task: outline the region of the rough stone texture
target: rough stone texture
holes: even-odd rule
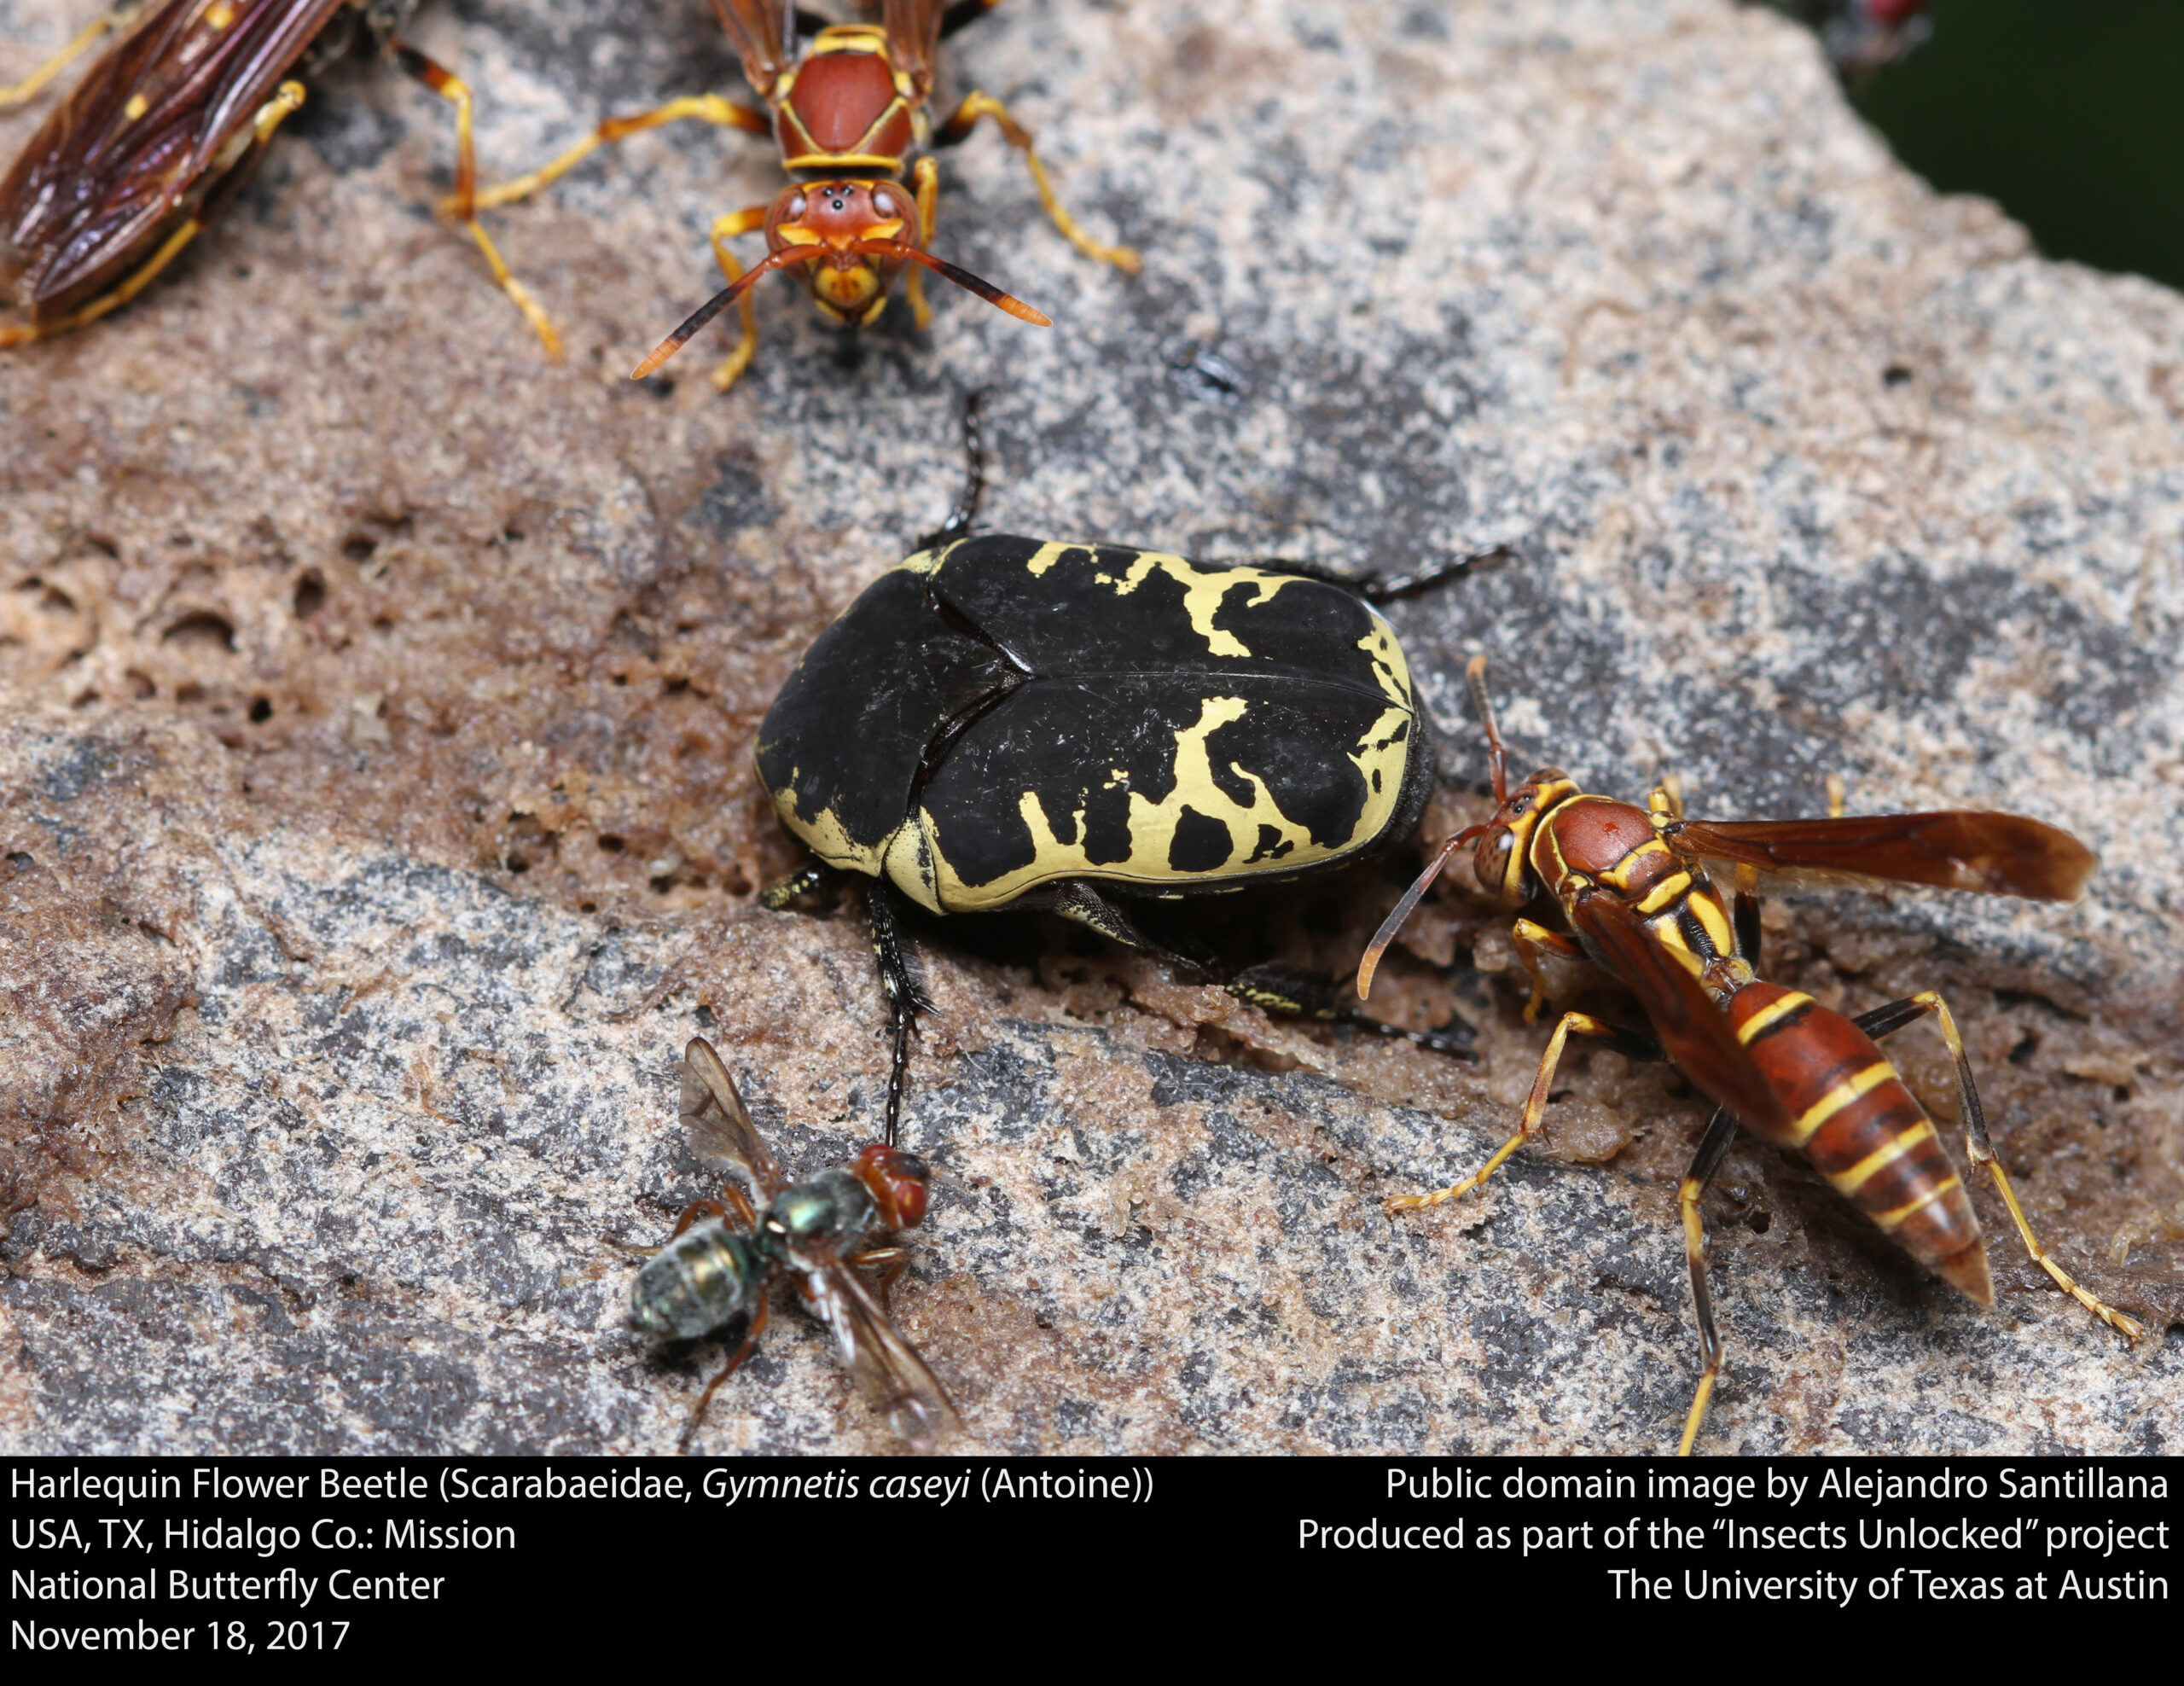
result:
[[[89,333],[0,358],[0,1443],[10,1450],[667,1450],[717,1348],[660,1352],[619,1324],[632,1255],[708,1183],[671,1116],[680,1042],[708,1026],[793,1168],[839,1160],[875,1128],[886,1075],[880,999],[852,898],[826,919],[764,914],[753,887],[794,863],[748,769],[754,724],[799,650],[950,501],[957,395],[990,387],[997,529],[1394,567],[1507,539],[1525,560],[1397,611],[1443,727],[1444,823],[1482,811],[1462,660],[1487,649],[1513,753],[1629,795],[1672,771],[1702,814],[1812,811],[1838,771],[1856,809],[1992,805],[2070,824],[2107,863],[2079,907],[1837,894],[1770,907],[1776,975],[1853,1009],[1936,984],[1962,1018],[2006,1160],[2058,1253],[2153,1330],[2136,1354],[2044,1286],[1982,1186],[2001,1303],[1984,1316],[1908,1266],[1797,1166],[1742,1144],[1709,1200],[1728,1362],[1709,1450],[2161,1451],[2175,1440],[2184,1298],[2180,847],[2184,834],[2184,303],[2155,285],[2044,263],[1989,206],[1928,194],[1849,114],[1808,36],[1715,0],[1355,5],[1017,0],[959,39],[950,71],[1015,106],[1089,224],[1146,252],[1137,280],[1081,262],[1041,219],[1020,166],[990,132],[946,159],[941,249],[1052,312],[1048,333],[948,296],[928,337],[897,318],[849,348],[784,284],[762,296],[760,363],[726,400],[702,380],[707,343],[642,389],[620,374],[709,288],[705,224],[778,185],[764,148],[688,129],[645,136],[492,226],[570,342],[551,369],[459,236],[428,214],[450,165],[450,125],[425,93],[369,63],[329,74],[230,216],[132,307]],[[1694,1371],[1672,1189],[1703,1115],[1668,1073],[1579,1057],[1548,1142],[1461,1206],[1389,1223],[1377,1201],[1474,1166],[1511,1125],[1545,1032],[1521,1024],[1503,915],[1451,888],[1414,930],[1384,1011],[1476,1026],[1481,1066],[1286,1024],[1035,921],[926,933],[934,994],[906,1131],[948,1174],[896,1306],[990,1450],[1658,1450],[1672,1445]],[[487,176],[537,159],[604,112],[737,79],[704,8],[661,5],[637,38],[595,4],[428,6],[416,38],[478,84]],[[712,1410],[705,1448],[883,1448],[820,1332],[791,1311]],[[1410,857],[1326,890],[1212,909],[1206,932],[1257,958],[1351,961]],[[0,14],[0,74],[15,74],[97,1],[20,0]],[[1915,1089],[1954,1113],[1938,1041],[1914,1030],[1898,1050]]]

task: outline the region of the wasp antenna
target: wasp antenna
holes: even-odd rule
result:
[[[1507,799],[1507,753],[1498,732],[1484,677],[1489,658],[1483,653],[1472,658],[1467,667],[1467,680],[1477,710],[1487,735],[1493,791],[1497,804]]]
[[[1427,890],[1443,869],[1449,859],[1460,849],[1490,828],[1483,823],[1465,828],[1447,840],[1379,928],[1362,958],[1355,983],[1360,1000],[1368,998],[1373,980],[1382,956]]]
[[[707,301],[681,324],[632,371],[630,379],[641,380],[652,375],[716,317],[764,276],[792,264],[809,262],[824,254],[820,247],[799,247],[770,254]]]
[[[899,241],[868,239],[858,241],[850,248],[857,253],[909,259],[934,271],[1019,320],[1038,326],[1052,326],[1052,318],[966,270]]]

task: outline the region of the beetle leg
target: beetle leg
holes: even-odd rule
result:
[[[590,135],[538,169],[476,193],[475,209],[491,209],[527,196],[556,180],[602,144],[614,144],[630,136],[677,120],[696,119],[762,136],[772,134],[771,120],[767,114],[715,95],[678,97],[648,112],[603,120]],[[441,207],[446,214],[458,214],[450,203]]]
[[[1350,1009],[1342,1002],[1342,980],[1275,964],[1247,968],[1229,980],[1224,987],[1234,996],[1269,1012],[1350,1025],[1378,1035],[1404,1039],[1440,1053],[1475,1061],[1477,1058],[1468,1028],[1458,1021],[1443,1031],[1413,1031]]]
[[[1251,557],[1196,561],[1202,567],[1244,567],[1309,578],[1352,590],[1375,605],[1426,590],[1493,562],[1520,559],[1519,551],[1506,545],[1433,564],[1409,574],[1377,577],[1337,566],[1284,557]]]
[[[725,278],[731,283],[741,279],[744,270],[725,244],[727,240],[763,227],[770,207],[761,205],[723,215],[714,223],[711,230],[711,241],[717,263]],[[747,368],[756,352],[755,309],[752,294],[746,292],[736,300],[741,330],[737,347],[715,369],[711,378],[717,391],[725,392]]]
[[[789,876],[765,887],[758,894],[761,905],[771,911],[786,911],[804,897],[816,893],[839,879],[838,870],[819,861],[811,861]]]
[[[897,892],[883,880],[874,881],[868,898],[871,940],[891,1009],[893,1046],[883,1142],[891,1148],[897,1144],[901,1108],[906,1085],[910,1038],[918,1011],[931,1011],[932,1003],[917,974],[896,899]]]
[[[1689,1408],[1677,1455],[1688,1456],[1705,1417],[1721,1365],[1722,1348],[1715,1324],[1706,1278],[1709,1242],[1699,1202],[1706,1185],[1716,1173],[1736,1134],[1737,1120],[1726,1108],[1717,1109],[1705,1131],[1679,1189],[1679,1201],[1694,1310],[1702,1349],[1702,1375]]]
[[[686,1452],[713,1393],[737,1369],[754,1349],[767,1324],[770,1309],[766,1298],[759,1298],[744,1337],[719,1372],[709,1382],[692,1411],[678,1442],[678,1451]]]
[[[1527,1099],[1518,1132],[1507,1140],[1478,1171],[1450,1186],[1428,1194],[1391,1196],[1383,1203],[1387,1213],[1449,1202],[1478,1187],[1531,1137],[1541,1130],[1554,1077],[1569,1035],[1575,1034],[1606,1040],[1626,1051],[1636,1051],[1633,1033],[1584,1014],[1565,1013],[1552,1037]]]
[[[1990,1142],[1970,1064],[1951,1014],[1937,991],[1927,991],[1861,1015],[1853,1021],[1862,1032],[1879,1039],[1930,1013],[1934,1015],[1956,1070],[1967,1151],[1973,1165],[1986,1167],[2007,1208],[2030,1257],[2064,1290],[2100,1320],[2135,1342],[2144,1334],[2143,1326],[2135,1319],[2111,1306],[2079,1284],[2038,1242]]]
[[[1136,251],[1125,246],[1105,246],[1093,240],[1060,205],[1033,147],[1032,137],[1014,119],[1001,102],[975,90],[966,96],[952,115],[933,132],[934,146],[953,145],[967,137],[981,117],[991,117],[1010,142],[1021,152],[1031,174],[1038,196],[1057,230],[1087,257],[1111,264],[1133,275],[1141,267]]]
[[[985,457],[979,411],[985,395],[983,390],[974,390],[967,395],[963,407],[962,428],[967,463],[966,479],[962,492],[940,526],[915,541],[914,550],[934,550],[967,535],[974,522],[985,491]]]
[[[1022,898],[1019,905],[1035,910],[1043,909],[1083,925],[1119,944],[1141,951],[1197,977],[1204,977],[1208,967],[1149,938],[1136,927],[1125,912],[1083,881],[1072,880],[1058,883],[1043,895]]]
[[[559,338],[544,311],[511,272],[476,215],[480,202],[476,189],[476,171],[473,135],[473,95],[459,78],[412,47],[398,40],[387,42],[387,51],[399,68],[454,107],[456,119],[457,151],[455,191],[442,210],[463,223],[485,258],[496,281],[536,331],[550,361],[560,362],[563,355]]]

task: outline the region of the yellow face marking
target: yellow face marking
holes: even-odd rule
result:
[[[132,122],[142,119],[149,108],[149,102],[144,94],[140,91],[132,94],[124,106],[124,115],[126,119]]]
[[[1157,804],[1136,790],[1129,793],[1130,855],[1123,861],[1093,863],[1083,852],[1083,807],[1071,815],[1078,842],[1064,844],[1036,794],[1025,792],[1018,809],[1034,840],[1032,863],[989,883],[967,886],[948,864],[945,842],[929,811],[922,808],[905,828],[919,831],[932,863],[927,889],[946,912],[972,911],[1002,905],[1040,883],[1079,875],[1157,884],[1173,883],[1176,875],[1170,863],[1170,846],[1186,807],[1223,824],[1230,837],[1229,860],[1217,870],[1223,877],[1288,872],[1356,849],[1386,825],[1401,795],[1400,770],[1409,741],[1387,741],[1409,715],[1391,706],[1365,735],[1365,748],[1350,758],[1368,778],[1368,800],[1350,836],[1324,846],[1314,842],[1308,828],[1284,816],[1262,778],[1231,762],[1228,772],[1249,784],[1252,799],[1240,804],[1214,781],[1208,741],[1216,730],[1243,717],[1248,706],[1244,698],[1206,698],[1196,724],[1176,733],[1173,789]],[[1263,826],[1290,846],[1278,856],[1249,861],[1258,850]],[[886,853],[888,875],[915,898],[921,887],[895,876],[900,840],[891,840]],[[1375,763],[1385,764],[1378,790],[1371,786]]]
[[[1922,1118],[1917,1125],[1844,1171],[1829,1175],[1831,1183],[1845,1195],[1852,1195],[1873,1177],[1926,1141],[1935,1139],[1935,1134],[1930,1121]]]
[[[1803,1144],[1838,1113],[1868,1091],[1896,1076],[1893,1067],[1884,1060],[1871,1066],[1837,1085],[1795,1120],[1792,1132],[1793,1143]]]
[[[1748,1045],[1767,1032],[1773,1026],[1813,1003],[1810,996],[1792,991],[1754,1015],[1739,1028],[1737,1033],[1740,1042]]]
[[[1690,888],[1693,880],[1688,872],[1679,871],[1661,881],[1636,904],[1636,911],[1642,916],[1651,916],[1659,912]]]
[[[1885,1212],[1870,1214],[1873,1222],[1885,1230],[1891,1230],[1899,1226],[1914,1212],[1962,1186],[1958,1177],[1953,1171],[1927,1191],[1903,1206]]]
[[[784,222],[777,230],[779,235],[787,243],[799,246],[815,246],[822,243],[820,235],[798,224]]]

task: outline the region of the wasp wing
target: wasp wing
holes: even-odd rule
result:
[[[804,1263],[799,1288],[808,1305],[832,1332],[845,1363],[863,1392],[897,1436],[915,1451],[928,1451],[943,1431],[960,1425],[948,1392],[918,1354],[897,1331],[868,1289],[840,1259]]]
[[[1638,914],[1610,894],[1596,893],[1577,898],[1569,910],[1572,926],[1643,1006],[1668,1056],[1692,1082],[1759,1136],[1777,1142],[1790,1142],[1793,1122],[1786,1108],[1737,1037],[1734,1027],[1699,980],[1654,939]]]
[[[680,1114],[700,1151],[708,1157],[726,1162],[741,1173],[764,1203],[770,1201],[787,1185],[776,1160],[758,1131],[730,1076],[712,1046],[700,1037],[688,1044],[681,1069]]]
[[[341,9],[346,0],[167,0],[102,57],[36,134],[0,189],[0,231],[22,266],[24,296],[45,307],[108,282],[183,211],[193,206],[238,161],[250,122],[284,76]]]
[[[944,0],[884,0],[883,18],[891,61],[897,69],[909,75],[920,102],[930,94],[937,75],[937,48],[948,7]]]
[[[793,0],[711,0],[712,9],[736,50],[750,84],[761,98],[771,102],[779,77],[796,62],[795,15]]]
[[[1904,883],[2046,900],[2076,900],[2099,861],[2092,851],[2073,836],[2044,823],[2009,814],[1952,811],[1913,814],[1734,823],[1687,821],[1670,824],[1664,834],[1681,855],[1740,869],[1722,875],[1743,888],[1834,883]]]

